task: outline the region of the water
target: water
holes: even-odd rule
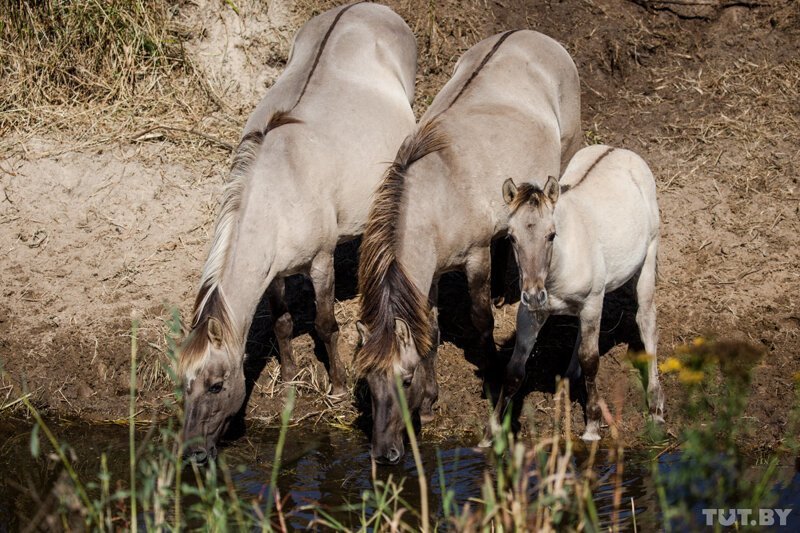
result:
[[[371,488],[372,479],[367,437],[360,431],[308,425],[289,429],[277,486],[285,507],[289,526],[295,529],[306,528],[314,516],[314,509],[322,509],[344,523],[355,523],[357,516],[344,509],[346,503],[360,503],[363,492]],[[57,480],[61,467],[45,457],[34,459],[30,452],[30,426],[19,421],[0,420],[0,526],[0,530],[17,530],[30,521]],[[454,492],[457,505],[461,506],[472,498],[479,498],[488,460],[485,450],[467,446],[456,440],[422,441],[420,449],[424,467],[430,479],[429,496],[432,516],[442,516],[442,484]],[[60,422],[52,427],[59,439],[70,444],[74,451],[76,469],[83,480],[97,480],[100,453],[107,453],[112,480],[128,480],[128,433],[125,427]],[[247,435],[222,451],[230,468],[236,490],[248,500],[267,499],[278,429],[251,429]],[[619,513],[622,526],[632,531],[635,520],[638,531],[659,530],[660,519],[650,468],[643,452],[627,450],[622,480],[622,505]],[[612,514],[616,465],[605,462],[607,454],[601,450],[596,457],[595,473],[599,481],[593,495],[602,522],[608,523]],[[777,508],[795,508],[790,516],[790,524],[800,525],[800,476],[793,465],[787,464],[780,468]],[[403,497],[413,506],[418,506],[419,496],[414,460],[409,452],[401,465],[377,469],[379,479],[406,479]],[[679,452],[660,457],[659,468],[666,472],[681,460]],[[578,442],[574,457],[579,467],[586,461],[587,453]],[[698,523],[705,523],[698,508],[695,512]]]

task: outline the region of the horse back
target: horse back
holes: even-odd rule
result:
[[[642,265],[651,241],[658,239],[659,219],[655,182],[652,172],[643,159],[632,151],[601,145],[595,145],[579,150],[568,166],[561,181],[562,193],[559,209],[573,221],[579,220],[583,229],[571,236],[575,239],[586,239],[579,247],[591,254],[593,262],[602,261],[606,278],[607,290],[612,290],[626,281]]]
[[[405,112],[413,100],[416,69],[416,42],[413,34],[402,18],[387,7],[375,4],[357,3],[336,8],[316,16],[304,24],[296,35],[285,70],[279,77],[250,116],[244,131],[247,132],[262,125],[275,111],[287,111],[307,122],[319,117],[319,109],[328,110],[322,118],[326,123],[337,110],[341,117],[352,116],[352,108],[370,102]]]

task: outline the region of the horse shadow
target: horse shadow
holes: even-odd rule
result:
[[[225,435],[225,440],[231,440],[241,437],[245,431],[244,419],[252,392],[258,379],[271,359],[279,357],[278,342],[273,330],[274,321],[266,292],[260,300],[247,336],[244,368],[246,391],[245,400],[240,410],[233,418]],[[303,275],[294,275],[286,278],[285,300],[293,320],[293,329],[292,338],[309,333],[314,343],[314,355],[329,370],[329,363],[324,344],[316,333],[314,323],[316,316],[315,291],[309,278]],[[335,299],[340,301],[354,298],[357,294],[357,277],[358,255],[361,241],[361,237],[339,244],[334,253]]]

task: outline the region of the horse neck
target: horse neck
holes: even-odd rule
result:
[[[430,238],[430,234],[413,238],[400,238],[396,250],[396,257],[399,264],[403,266],[404,271],[423,295],[428,295],[437,270],[437,258],[435,248]]]
[[[570,196],[562,196],[558,201],[554,214],[558,238],[554,239],[550,271],[548,277],[566,277],[570,275],[569,269],[577,265],[585,265],[585,254],[589,248],[586,242],[587,236],[583,221],[576,204]]]

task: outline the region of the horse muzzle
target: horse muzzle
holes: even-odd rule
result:
[[[404,455],[404,451],[402,446],[399,447],[392,445],[376,451],[376,447],[373,447],[371,454],[374,459],[378,464],[389,465],[394,465],[398,464]]]
[[[200,466],[204,465],[211,461],[216,460],[217,452],[216,446],[212,446],[208,448],[202,447],[196,447],[186,452],[183,458],[187,461]]]
[[[547,289],[541,288],[541,289],[529,291],[523,291],[520,297],[521,303],[526,306],[529,310],[534,311],[542,308],[547,303],[548,297]]]

